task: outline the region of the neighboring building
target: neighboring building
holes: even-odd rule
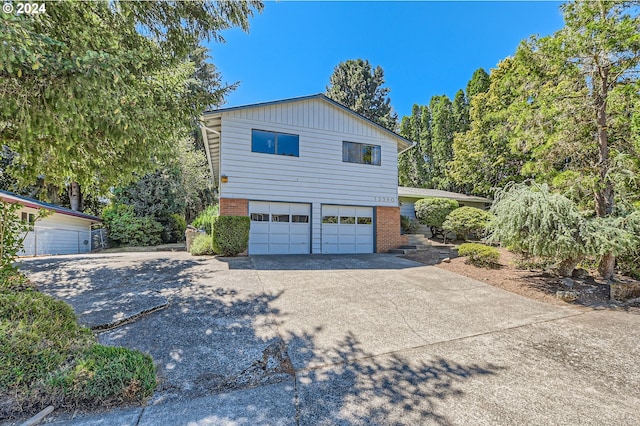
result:
[[[407,187],[399,187],[398,190],[400,205],[400,211],[401,215],[415,219],[415,202],[420,199],[432,197],[452,199],[458,201],[461,206],[467,206],[485,209],[493,202],[487,198],[462,194],[434,189],[417,188]]]
[[[31,228],[24,241],[24,247],[19,256],[28,256],[87,253],[91,250],[91,226],[102,222],[99,218],[61,207],[26,197],[21,196],[5,191],[0,191],[0,200],[11,203],[19,204],[23,207],[17,213],[22,220],[31,224]],[[45,209],[51,212],[48,216],[33,223],[39,209]]]
[[[340,253],[362,253],[385,252],[404,243],[404,237],[400,235],[400,218],[397,181],[397,154],[411,147],[412,142],[382,127],[323,95],[310,96],[222,109],[206,113],[202,130],[212,175],[219,192],[220,214],[249,216],[251,220],[249,254]]]

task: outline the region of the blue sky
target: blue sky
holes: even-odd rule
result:
[[[475,69],[482,67],[488,72],[502,59],[512,54],[521,40],[535,34],[543,36],[557,31],[563,24],[558,2],[319,2],[267,1],[263,12],[250,19],[251,28],[248,34],[236,29],[222,32],[227,44],[210,43],[211,55],[225,82],[240,82],[239,88],[228,96],[226,107],[300,96],[324,92],[334,67],[343,60],[361,58],[383,67],[392,105],[400,117],[410,114],[413,103],[426,104],[433,95],[445,94],[452,97],[458,89],[465,87]]]

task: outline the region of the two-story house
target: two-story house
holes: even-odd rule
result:
[[[219,194],[220,214],[249,216],[251,220],[248,254],[355,253],[385,252],[404,243],[401,233],[398,194],[397,159],[399,153],[411,147],[412,142],[356,113],[323,95],[309,96],[215,110],[204,114],[202,130],[212,175]]]

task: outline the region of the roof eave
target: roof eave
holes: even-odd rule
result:
[[[273,101],[238,106],[225,108],[204,112],[203,117],[237,110],[262,107],[292,102],[297,102],[316,99],[320,99],[333,105],[343,110],[348,113],[357,117],[365,121],[396,139],[398,147],[398,153],[404,152],[416,145],[416,142],[411,141],[358,113],[321,93],[320,94],[310,95]]]

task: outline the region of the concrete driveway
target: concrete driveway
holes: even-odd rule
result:
[[[65,424],[175,425],[252,424],[284,425],[445,424],[637,424],[640,400],[640,316],[622,312],[553,306],[539,303],[450,272],[387,255],[321,256],[267,256],[231,259],[192,257],[186,253],[121,253],[25,260],[24,267],[42,290],[72,303],[82,322],[95,328],[102,343],[136,348],[153,355],[161,382],[149,405],[84,417],[52,416]]]

